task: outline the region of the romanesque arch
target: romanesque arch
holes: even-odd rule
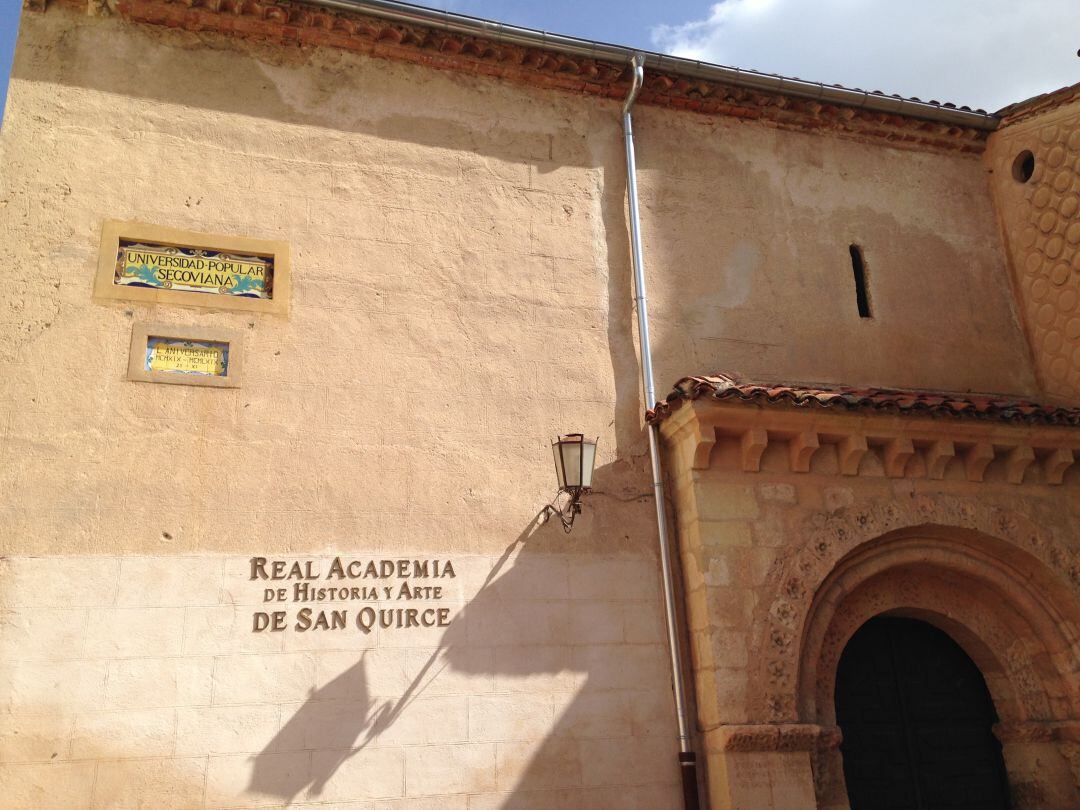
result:
[[[772,573],[773,600],[759,607],[759,676],[750,704],[769,722],[820,729],[814,754],[814,776],[819,808],[847,808],[833,698],[837,665],[848,639],[871,617],[886,614],[922,619],[950,634],[982,671],[1000,719],[996,732],[1003,745],[1015,807],[1071,807],[1080,801],[1080,608],[1080,561],[1065,539],[1043,529],[1023,515],[952,496],[935,495],[873,504],[814,517],[804,526],[803,539]]]

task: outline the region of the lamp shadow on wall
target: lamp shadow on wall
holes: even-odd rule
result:
[[[320,688],[312,691],[307,700],[283,726],[263,751],[255,757],[249,790],[291,801],[305,791],[308,797],[317,798],[342,765],[376,741],[379,736],[389,730],[408,707],[424,694],[434,676],[447,667],[467,672],[477,670],[468,642],[469,624],[478,621],[477,615],[504,608],[492,599],[494,583],[513,589],[514,566],[509,559],[519,547],[524,551],[526,541],[540,530],[542,513],[538,513],[523,532],[507,547],[476,594],[454,618],[437,647],[400,697],[377,706],[370,689],[363,655],[348,669]],[[308,773],[281,767],[277,755],[286,751],[301,751],[316,748],[322,756],[314,757]],[[512,674],[535,674],[531,670]]]
[[[519,546],[524,553],[526,541],[540,530],[542,513],[538,513],[523,532],[507,547],[476,594],[454,618],[437,647],[400,697],[375,706],[376,699],[372,696],[363,655],[348,669],[320,688],[312,691],[307,700],[285,724],[261,753],[255,757],[249,790],[291,801],[304,792],[311,798],[319,797],[328,783],[343,764],[377,741],[378,737],[388,731],[411,704],[422,696],[434,677],[446,667],[467,672],[476,671],[477,665],[468,643],[469,625],[477,622],[480,615],[505,608],[493,599],[495,583],[512,591],[515,567],[509,560]],[[281,767],[277,755],[283,752],[308,750],[317,748],[320,756],[313,757],[310,771],[306,772]],[[525,671],[505,673],[524,676],[537,673],[525,666]]]
[[[462,606],[430,655],[411,670],[406,690],[391,699],[378,696],[377,676],[362,652],[354,664],[311,694],[254,760],[247,791],[279,798],[282,802],[344,799],[345,784],[361,785],[370,764],[351,763],[357,767],[335,790],[332,782],[341,769],[364,752],[403,746],[395,737],[409,735],[407,743],[442,746],[500,743],[500,755],[487,776],[462,776],[468,787],[447,786],[441,793],[505,794],[501,807],[512,808],[521,794],[536,791],[601,789],[621,778],[582,774],[588,764],[585,752],[619,747],[628,751],[626,760],[598,755],[615,775],[634,776],[634,741],[650,752],[673,739],[665,700],[667,681],[658,647],[641,645],[635,653],[646,669],[628,665],[620,655],[622,625],[618,624],[619,640],[602,626],[606,608],[622,617],[626,602],[546,598],[542,571],[555,559],[570,567],[564,555],[576,540],[563,534],[556,519],[543,523],[539,512],[497,559],[473,597]],[[460,739],[424,740],[426,729],[412,718],[393,732],[394,742],[383,740],[418,699],[449,695],[488,702],[486,719],[461,720]],[[494,676],[494,692],[467,685],[429,689],[437,678]],[[565,700],[553,699],[551,714],[536,718],[536,695],[559,693]],[[311,751],[310,766],[284,767],[284,754]],[[590,526],[590,503],[578,532],[588,536],[605,527]],[[599,488],[612,473],[611,465],[596,470]],[[599,633],[597,646],[581,636],[583,630]],[[651,592],[644,610],[653,610],[655,592]],[[498,703],[505,700],[506,712],[499,717]],[[635,694],[649,697],[635,707]],[[591,605],[600,615],[583,615]],[[531,689],[529,678],[544,679]],[[378,760],[370,762],[373,780]]]

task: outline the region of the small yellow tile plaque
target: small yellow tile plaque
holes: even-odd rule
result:
[[[221,377],[226,376],[228,365],[229,344],[215,341],[197,340],[184,340],[155,336],[150,336],[147,343],[145,370],[169,373],[197,374]]]
[[[133,327],[128,369],[128,379],[139,381],[218,387],[239,387],[239,373],[241,365],[241,336],[238,332],[189,326],[139,324]]]

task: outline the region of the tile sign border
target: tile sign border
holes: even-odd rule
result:
[[[209,234],[130,221],[106,220],[103,225],[93,296],[99,302],[127,301],[246,312],[261,312],[287,316],[291,293],[291,268],[288,242],[215,234]],[[245,256],[264,257],[273,263],[271,298],[261,298],[219,293],[208,288],[206,292],[116,283],[118,255],[122,244],[147,243],[157,246],[202,250]]]
[[[133,381],[224,388],[240,388],[243,368],[243,334],[239,331],[191,325],[159,324],[138,322],[133,325],[129,355],[127,379]],[[207,373],[187,372],[178,369],[168,370],[157,370],[149,368],[148,350],[153,340],[164,339],[168,344],[188,342],[209,347],[224,344],[224,367],[221,373]]]

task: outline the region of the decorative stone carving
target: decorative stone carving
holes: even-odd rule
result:
[[[754,693],[748,696],[751,715],[772,723],[799,723],[795,685],[787,673],[798,671],[803,650],[788,639],[801,638],[818,587],[837,563],[861,545],[879,537],[908,528],[933,524],[992,536],[1035,556],[1075,592],[1080,592],[1080,556],[1034,524],[1027,516],[983,502],[935,493],[906,500],[880,501],[833,513],[817,513],[801,528],[802,542],[792,548],[769,575],[775,597],[766,601],[755,611],[754,626],[760,628],[760,640],[751,646],[757,652],[758,672],[748,680]]]
[[[840,729],[836,725],[795,724],[761,724],[723,725],[716,729],[720,749],[727,752],[811,751],[821,749],[834,749],[839,747],[842,737]]]
[[[1075,86],[1053,94],[1033,104],[1027,104],[1004,118],[1003,125],[993,136],[986,156],[998,215],[1004,229],[1020,312],[1029,339],[1040,383],[1048,393],[1069,402],[1080,400],[1080,220],[1076,217],[1080,204],[1080,121],[1075,104],[1077,95]],[[1026,150],[1032,154],[1033,171],[1028,181],[1018,182],[1011,170],[1019,154]]]

